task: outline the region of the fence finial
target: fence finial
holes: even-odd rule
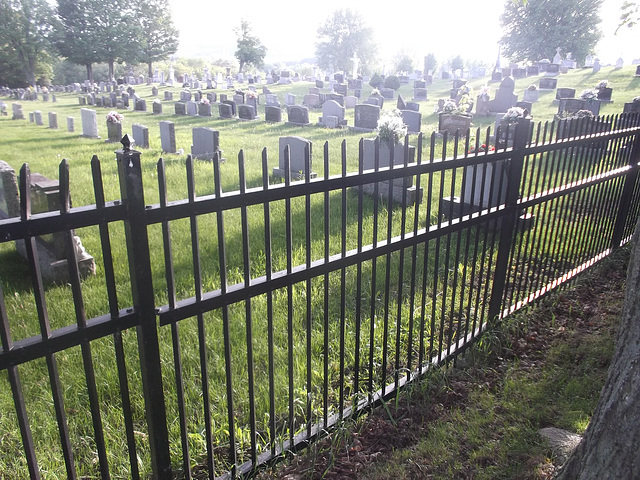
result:
[[[120,141],[123,146],[123,151],[126,152],[130,151],[132,142],[130,136],[127,134],[125,134]]]

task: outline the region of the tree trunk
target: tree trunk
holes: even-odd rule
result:
[[[640,473],[640,299],[640,220],[634,234],[634,244],[627,275],[626,294],[616,344],[616,350],[609,370],[608,377],[590,423],[580,443],[559,473],[557,480],[580,480],[635,479]]]
[[[153,62],[148,62],[148,76],[149,78],[153,78],[152,63]]]
[[[88,63],[84,66],[86,66],[87,75],[87,79],[92,83],[93,83],[93,73],[92,64],[90,63]]]
[[[239,62],[239,67],[238,74],[242,73],[243,68],[245,64],[244,60]]]
[[[109,81],[113,81],[115,80],[114,75],[114,60],[112,59],[111,58],[108,62],[108,73]]]

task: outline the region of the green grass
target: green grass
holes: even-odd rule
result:
[[[210,126],[220,130],[220,140],[227,162],[221,166],[222,189],[227,193],[239,189],[237,151],[244,149],[248,188],[261,186],[261,151],[269,148],[269,170],[276,166],[278,136],[299,135],[314,141],[314,169],[321,177],[323,142],[329,142],[330,175],[339,175],[341,141],[347,142],[347,171],[357,171],[357,147],[361,134],[315,127],[304,128],[273,124],[173,116],[171,102],[164,102],[165,113],[158,116],[141,112],[125,112],[123,131],[127,133],[134,122],[149,125],[151,148],[142,155],[146,203],[159,203],[156,163],[161,155],[166,163],[169,201],[186,198],[185,155],[162,155],[157,121],[170,120],[176,123],[177,145],[188,153],[193,126]],[[100,158],[107,200],[120,199],[114,154],[117,145],[80,137],[78,95],[57,94],[57,103],[22,102],[25,115],[34,110],[58,112],[59,131],[0,116],[3,139],[0,145],[0,158],[17,170],[25,161],[33,171],[56,179],[61,158],[69,159],[73,206],[94,204],[89,161],[94,153]],[[339,346],[341,281],[339,271],[329,275],[329,350],[325,352],[323,291],[327,287],[321,278],[312,280],[310,293],[303,284],[293,286],[294,362],[296,421],[304,420],[307,397],[313,402],[314,417],[321,414],[325,357],[329,367],[329,399],[337,398],[340,358]],[[398,333],[405,344],[409,334],[409,317],[422,314],[420,293],[412,306],[407,295],[411,269],[411,250],[405,252],[403,278],[399,278],[400,253],[391,255],[390,305],[384,306],[385,258],[377,260],[374,318],[370,318],[371,262],[363,263],[362,348],[367,346],[370,327],[374,322],[374,371],[368,372],[369,354],[362,356],[361,389],[370,375],[375,375],[374,387],[393,377],[394,364],[402,365],[392,345],[384,358],[382,347],[386,317],[388,338],[393,344]],[[63,470],[45,361],[36,361],[19,367],[43,478],[57,478]],[[79,474],[96,475],[96,464],[80,348],[57,354]],[[91,343],[113,478],[127,478],[127,459],[121,447],[124,428],[121,414],[113,339],[107,338]],[[0,276],[14,341],[40,334],[28,273],[11,242],[0,244]],[[187,412],[190,447],[195,461],[205,452],[204,425],[196,319],[187,319],[179,324]],[[220,448],[217,465],[224,464],[228,436],[221,311],[205,315],[206,352],[210,379],[214,441]],[[234,399],[240,456],[245,455],[248,427],[247,378],[244,304],[230,306]],[[254,352],[258,430],[263,439],[268,439],[267,342],[266,295],[251,300],[254,335]],[[9,478],[24,476],[25,466],[6,372],[0,373],[0,431],[5,432],[1,438],[0,470]],[[284,432],[288,418],[286,291],[275,291],[274,298],[276,421],[279,432]],[[148,472],[149,458],[135,331],[123,332],[142,472]],[[82,283],[87,318],[109,312],[98,229],[89,227],[78,232],[86,249],[96,258],[98,273]],[[614,88],[614,103],[602,106],[602,114],[619,112],[637,84],[630,67],[618,72],[602,72],[596,76],[583,70],[559,77],[558,86],[590,87],[605,77]],[[189,221],[171,222],[177,297],[183,299],[194,295]],[[177,408],[170,330],[164,326],[160,331],[173,464],[179,463]],[[215,214],[199,217],[204,290],[210,290],[220,286]],[[355,336],[356,268],[346,270],[345,364],[348,396],[352,395]],[[224,213],[228,284],[242,282],[241,228],[239,210]],[[110,224],[120,308],[132,304],[122,224]],[[52,329],[75,323],[70,286],[49,286],[45,293]],[[425,305],[425,333],[456,340],[459,331],[440,332],[430,326],[448,318],[453,301],[460,302],[461,286],[449,290],[433,309],[430,298]],[[261,207],[249,207],[252,276],[264,275],[264,238]],[[271,204],[274,272],[286,268],[284,201]],[[304,198],[292,200],[293,231],[293,265],[304,264]],[[324,228],[323,195],[312,197],[312,259],[324,257]],[[432,113],[437,99],[448,96],[450,82],[438,81],[429,88],[429,100],[421,103],[424,133],[428,135],[437,126],[437,115]],[[339,219],[343,216],[340,191],[331,193],[330,253],[340,253],[342,239]],[[311,334],[313,390],[305,391],[306,365],[306,298],[312,297],[312,325]],[[357,194],[348,191],[346,246],[349,250],[357,247]],[[213,193],[213,169],[209,162],[195,162],[196,193],[200,196]],[[402,209],[396,206],[388,213],[385,201],[379,205],[378,239],[385,239],[387,219],[391,215],[394,235],[399,235]],[[168,303],[162,255],[153,258],[153,282],[158,306]],[[446,260],[446,238],[438,255],[438,292],[445,277],[449,283],[462,266]],[[550,120],[557,109],[549,93],[541,92],[541,100],[534,108],[535,120]],[[369,244],[373,236],[373,202],[365,196],[363,221],[364,243]],[[287,86],[270,86],[284,104],[284,92],[294,92],[300,100],[311,84],[301,83]],[[427,297],[431,295],[436,258],[434,240],[429,246]],[[163,247],[160,226],[149,227],[150,246],[154,252]],[[449,188],[450,176],[446,177],[443,190],[435,187],[430,198],[435,203]],[[65,117],[76,117],[76,133],[66,133]],[[419,228],[436,220],[425,216],[425,205],[421,206]],[[150,87],[141,86],[137,90],[150,106]],[[100,132],[106,133],[103,117],[109,109],[98,109]],[[517,94],[536,79],[517,80]],[[476,126],[493,125],[493,118],[475,118]],[[412,334],[415,342],[420,332],[419,320],[414,321]],[[411,99],[411,85],[399,89],[405,99]],[[407,211],[407,226],[413,226],[413,208]],[[448,238],[451,251],[456,248],[458,236]],[[462,252],[467,242],[467,231],[460,234]],[[416,278],[421,279],[424,266],[418,261]],[[559,246],[549,246],[549,254],[560,254]],[[425,140],[423,158],[428,158],[429,142]],[[470,83],[476,90],[485,80],[475,80]],[[468,241],[473,245],[477,232],[472,230]],[[395,107],[395,102],[386,101],[385,108]],[[313,124],[320,112],[310,113]],[[424,354],[437,353],[437,346]],[[417,259],[425,254],[420,246]]]

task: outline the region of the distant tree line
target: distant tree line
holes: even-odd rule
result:
[[[0,0],[0,84],[15,86],[35,85],[38,78],[51,76],[54,64],[61,58],[84,68],[88,79],[93,80],[93,65],[103,63],[108,66],[108,78],[113,80],[116,64],[147,64],[148,76],[152,75],[153,64],[176,52],[178,47],[178,31],[173,24],[167,0],[139,0],[133,3],[122,0],[58,0],[54,6],[46,0]]]

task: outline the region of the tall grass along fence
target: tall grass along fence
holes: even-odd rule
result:
[[[304,445],[346,419],[385,401],[433,366],[450,361],[480,338],[490,325],[569,280],[629,240],[640,211],[640,119],[636,114],[534,125],[528,120],[495,135],[499,147],[486,152],[490,131],[444,139],[414,137],[415,157],[410,157],[409,137],[405,138],[404,160],[382,168],[378,140],[373,169],[348,173],[346,142],[338,159],[330,159],[326,143],[318,175],[312,179],[309,167],[296,182],[289,172],[281,183],[269,178],[267,149],[259,160],[238,155],[239,189],[222,192],[220,161],[214,159],[206,176],[188,156],[186,162],[187,198],[174,200],[163,159],[152,173],[142,168],[140,153],[125,147],[117,152],[119,199],[106,201],[104,177],[98,157],[91,159],[95,205],[70,208],[68,164],[60,163],[60,211],[30,215],[29,168],[24,164],[19,176],[21,216],[0,221],[1,242],[24,240],[28,267],[18,281],[3,280],[5,295],[0,291],[2,392],[2,468],[7,478],[112,478],[237,477]],[[68,252],[75,252],[72,231],[78,233],[97,260],[97,276],[81,280],[76,262],[68,262],[69,283],[46,286],[40,275],[36,237],[61,232]],[[247,188],[248,164],[263,175]],[[329,162],[341,162],[342,174],[329,176]],[[381,195],[401,185],[401,198]],[[289,149],[285,150],[285,173],[289,171]],[[150,204],[148,191],[160,193]],[[365,154],[361,140],[359,158]]]

